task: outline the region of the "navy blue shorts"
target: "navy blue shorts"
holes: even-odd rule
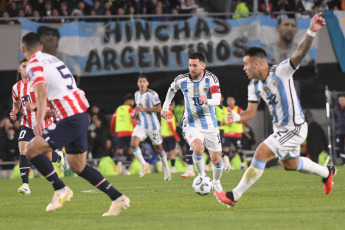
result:
[[[21,130],[19,135],[18,142],[24,141],[29,142],[35,137],[35,133],[34,135],[33,130],[25,126],[21,126]]]
[[[164,151],[168,152],[175,149],[176,147],[176,142],[177,142],[175,138],[173,137],[163,137],[163,147]]]
[[[48,143],[52,149],[62,149],[64,146],[67,154],[76,154],[86,152],[88,147],[87,136],[89,121],[88,113],[84,112],[85,113],[80,113],[63,119],[58,121],[55,125],[48,127],[42,136]]]
[[[238,149],[242,149],[242,138],[233,138],[224,136],[222,139],[222,146],[225,147],[231,147],[231,143],[232,144],[235,146],[236,150]]]
[[[122,149],[126,147],[129,148],[131,145],[131,136],[125,136],[121,137],[116,137],[115,141],[116,143],[116,148]]]

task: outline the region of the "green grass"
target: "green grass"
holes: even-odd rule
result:
[[[63,178],[64,182],[71,187],[74,192],[74,198],[61,209],[50,213],[45,213],[45,208],[51,200],[53,192],[51,185],[44,179],[38,178],[30,180],[31,195],[27,197],[18,195],[17,189],[21,184],[20,180],[0,180],[0,229],[99,229],[163,229],[167,230],[174,229],[184,230],[203,229],[328,229],[345,229],[345,191],[344,180],[345,168],[340,167],[335,180],[334,190],[328,195],[324,195],[321,179],[316,176],[294,172],[287,172],[281,169],[272,168],[266,170],[260,180],[245,193],[235,207],[229,209],[224,205],[220,205],[213,195],[199,196],[192,191],[191,185],[193,178],[182,179],[179,174],[173,174],[172,181],[167,182],[163,181],[163,174],[151,174],[139,179],[138,175],[124,176],[115,176],[107,178],[114,186],[131,199],[131,207],[115,217],[104,217],[100,216],[109,209],[110,201],[107,196],[97,191],[83,179],[75,177]],[[226,190],[230,190],[236,186],[242,176],[243,171],[232,171],[223,174],[222,185]],[[91,193],[81,192],[87,190],[95,190]],[[207,174],[212,177],[212,172]]]

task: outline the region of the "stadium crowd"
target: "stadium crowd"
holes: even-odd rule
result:
[[[108,0],[40,0],[36,1],[28,0],[0,0],[0,14],[2,18],[7,20],[1,20],[0,22],[4,24],[13,24],[17,22],[9,19],[15,17],[31,17],[31,20],[39,22],[56,23],[62,23],[78,19],[64,18],[60,18],[66,16],[121,16],[116,20],[122,20],[131,19],[145,15],[156,15],[149,18],[150,20],[159,21],[165,21],[179,18],[178,16],[172,17],[159,16],[163,14],[175,15],[182,14],[195,14],[199,5],[207,11],[211,13],[224,12],[224,7],[221,9],[214,7],[215,2],[206,0],[201,0],[197,1],[193,0]],[[292,14],[288,13],[285,16],[290,17],[311,16],[316,12],[332,10],[345,10],[345,0],[259,0],[257,8],[261,12],[274,18],[287,12],[297,12]],[[255,8],[252,0],[237,0],[232,2],[230,10],[234,18],[247,17],[249,12],[253,12]],[[103,19],[92,18],[88,17],[87,21],[98,21]]]

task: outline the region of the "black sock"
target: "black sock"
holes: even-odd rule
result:
[[[26,156],[27,155],[20,155],[19,164],[20,173],[22,180],[23,183],[29,183],[28,180],[29,176],[30,168],[29,162]]]
[[[55,191],[61,189],[65,187],[64,183],[62,181],[58,176],[52,164],[49,159],[45,155],[41,154],[39,154],[30,160],[35,166],[42,175],[51,183],[54,188]]]
[[[83,171],[79,174],[78,175],[82,177],[88,181],[97,188],[107,194],[110,198],[110,199],[114,201],[115,200],[122,195],[119,191],[118,191],[102,176],[100,172],[93,168],[87,165],[86,166]]]
[[[127,154],[126,158],[125,167],[127,170],[128,170],[133,160],[133,154]]]
[[[58,155],[56,151],[53,151],[52,154],[52,162],[57,162],[58,164],[61,160],[61,156],[59,154]]]
[[[171,166],[174,167],[175,165],[175,159],[170,159],[171,163]]]
[[[242,164],[244,161],[243,152],[242,151],[238,153],[240,157]]]

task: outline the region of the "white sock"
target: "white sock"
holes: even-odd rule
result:
[[[219,181],[222,175],[224,167],[223,164],[223,159],[220,164],[217,165],[217,164],[212,163],[213,167],[212,166],[213,172],[213,181]]]
[[[202,155],[203,156],[198,156],[193,153],[193,161],[195,166],[197,170],[199,175],[206,175],[204,168],[205,167],[204,156]]]
[[[253,158],[251,165],[245,172],[241,180],[237,186],[237,187],[232,190],[234,197],[235,201],[236,201],[241,197],[243,193],[251,187],[262,175],[265,168],[266,162]]]
[[[138,159],[142,166],[143,164],[145,167],[146,163],[146,162],[143,157],[140,147],[138,146],[137,148],[133,149],[133,153],[136,158]]]
[[[163,152],[159,154],[159,156],[162,162],[162,164],[165,169],[169,169],[167,158],[165,151],[163,149]]]
[[[187,170],[189,170],[193,171],[194,169],[193,168],[193,164],[189,165],[189,163],[187,166]]]
[[[320,165],[314,162],[308,158],[306,157],[299,157],[299,164],[297,169],[295,170],[298,171],[303,172],[310,173],[318,175],[323,178],[324,178],[328,177],[329,173],[328,167]]]

